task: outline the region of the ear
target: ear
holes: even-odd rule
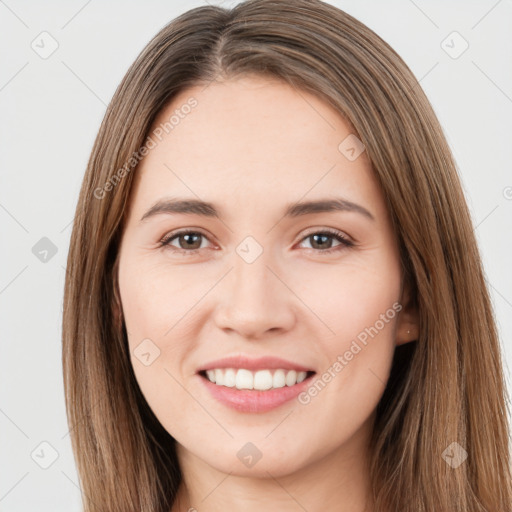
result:
[[[399,313],[396,326],[396,345],[402,345],[409,342],[417,340],[419,336],[419,314],[416,297],[412,291],[412,287],[407,283],[403,287],[400,303],[402,305],[402,309]]]

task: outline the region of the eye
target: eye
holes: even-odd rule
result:
[[[301,242],[308,240],[312,241],[311,246],[311,250],[318,253],[327,254],[347,248],[355,246],[354,242],[347,237],[342,233],[333,229],[327,228],[320,231],[315,231],[311,232],[304,237]],[[332,240],[333,238],[339,242],[339,245],[332,247]]]
[[[165,236],[160,242],[160,247],[168,247],[177,252],[185,252],[189,254],[197,252],[201,248],[201,238],[206,239],[205,235],[198,231],[188,230],[181,230],[183,231],[173,232]],[[175,247],[170,243],[177,238],[180,247]]]

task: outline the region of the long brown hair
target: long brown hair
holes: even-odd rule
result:
[[[452,156],[432,107],[411,71],[394,50],[370,29],[346,13],[319,0],[249,0],[230,9],[209,6],[194,8],[176,18],[157,34],[131,66],[110,103],[96,139],[81,188],[69,250],[63,313],[63,365],[67,412],[86,512],[169,511],[182,478],[173,439],[161,426],[141,394],[131,366],[125,325],[118,314],[117,258],[123,223],[140,151],[159,112],[181,89],[250,73],[266,74],[321,97],[339,112],[363,142],[387,203],[399,242],[405,279],[412,289],[419,313],[420,333],[417,341],[397,349],[388,385],[379,404],[372,442],[371,477],[375,510],[455,512],[512,511],[512,491],[506,393],[498,337],[473,228]],[[449,463],[455,449],[468,457],[458,468]]]

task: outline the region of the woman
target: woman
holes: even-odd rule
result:
[[[173,20],[152,40],[130,68],[110,104],[93,149],[81,191],[69,252],[63,318],[63,359],[67,408],[86,511],[162,511],[255,509],[365,511],[511,511],[512,499],[506,396],[497,333],[469,214],[451,153],[430,104],[408,67],[382,39],[351,16],[319,0],[250,0],[229,10],[210,6],[193,9]]]

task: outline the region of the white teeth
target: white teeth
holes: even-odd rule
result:
[[[272,374],[272,370],[259,370],[255,372],[245,369],[239,369],[229,368],[227,369],[211,369],[206,371],[207,378],[213,383],[228,387],[235,387],[238,389],[253,389],[263,391],[275,388],[280,388],[285,386],[292,386],[305,380],[307,376],[307,372],[301,371],[277,369]]]
[[[230,369],[225,370],[224,377],[224,386],[231,387],[235,387],[236,383],[236,374],[235,370],[230,368]]]
[[[280,370],[276,370],[273,376],[273,386],[271,387],[277,388],[284,387],[286,382],[286,375],[284,370],[278,369]]]
[[[295,384],[297,381],[297,375],[296,371],[292,370],[288,372],[286,376],[286,384],[287,386],[291,386]]]
[[[297,376],[297,383],[299,383],[306,379],[307,373],[308,372],[299,372]]]
[[[235,383],[237,389],[253,389],[253,384],[254,380],[252,372],[248,370],[244,369],[239,369],[236,374],[236,385]],[[218,371],[223,371],[221,370],[215,370]]]
[[[255,373],[254,378],[254,384],[253,388],[259,390],[267,390],[271,388],[273,384],[273,379],[272,375],[269,370],[260,370]]]
[[[216,369],[215,372],[215,382],[219,385],[224,385],[224,374],[223,370],[219,369]]]

